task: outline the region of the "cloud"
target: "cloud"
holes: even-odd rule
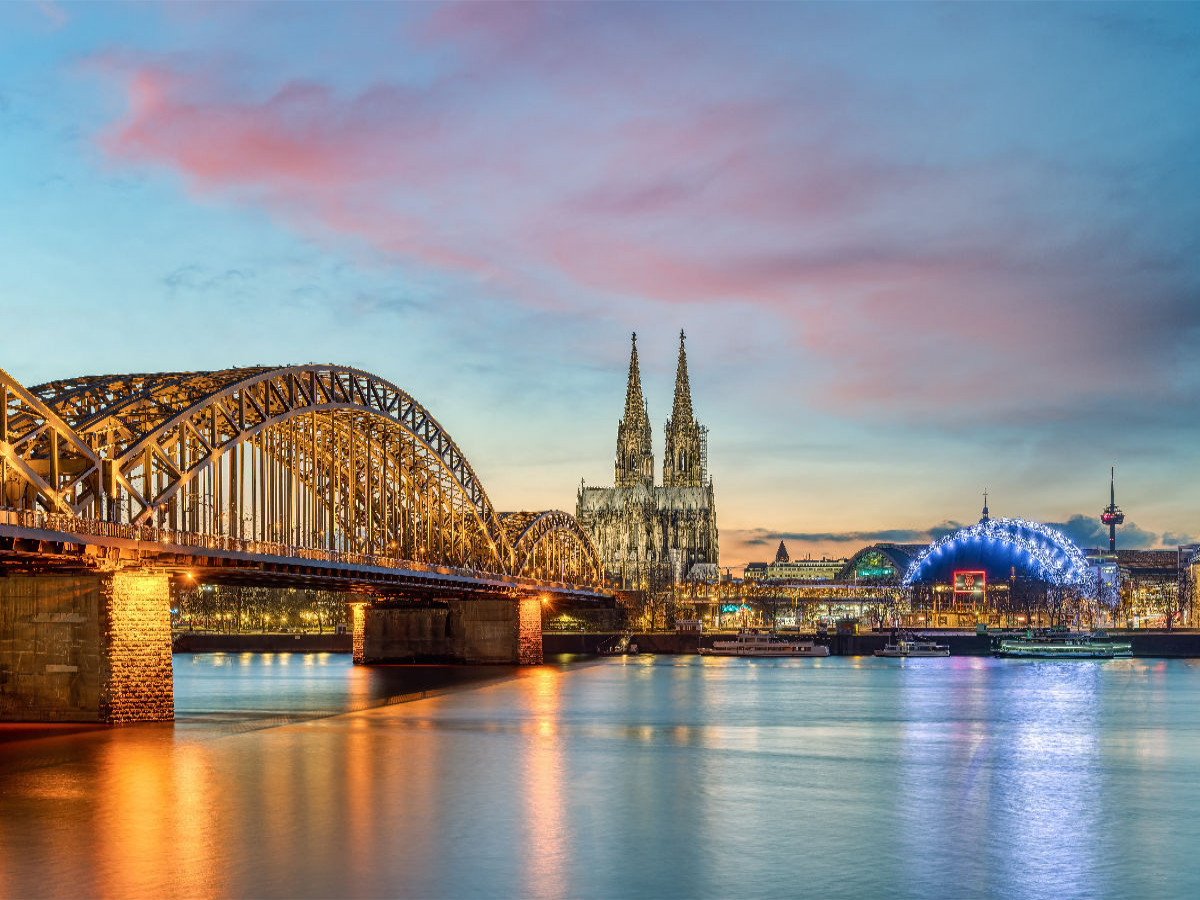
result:
[[[1175,547],[1200,543],[1200,536],[1190,533],[1167,531],[1162,536],[1162,544],[1166,547]]]
[[[777,546],[780,540],[809,544],[843,543],[861,546],[879,543],[930,543],[965,526],[961,523],[948,520],[926,529],[886,529],[863,531],[829,532],[781,532],[758,528],[737,531],[738,536],[745,535],[741,542],[750,546]]]
[[[984,63],[1005,57],[1005,32],[970,34],[965,52],[937,39],[944,22],[921,11],[881,24],[850,10],[693,8],[686,17],[653,7],[455,4],[413,14],[396,54],[414,65],[337,83],[287,68],[267,72],[248,59],[217,70],[187,58],[113,52],[93,62],[123,90],[127,110],[98,137],[105,154],[121,167],[175,171],[198,199],[262,208],[286,226],[321,241],[351,241],[393,261],[450,276],[527,307],[573,310],[631,298],[659,305],[715,305],[776,321],[779,343],[820,363],[812,401],[839,412],[873,404],[879,417],[941,422],[1055,420],[1085,408],[1197,407],[1200,373],[1193,347],[1200,187],[1190,162],[1200,141],[1194,124],[1173,135],[1138,117],[1144,91],[1180,82],[1179,62],[1164,59],[1134,90],[1115,66],[1074,81],[1078,59],[1106,58],[1108,31],[1076,35],[1052,57],[1034,56],[1037,91],[1022,96],[1023,72],[1006,95]],[[895,72],[866,52],[876,30],[898,24],[940,50]],[[1194,97],[1169,105],[1162,122],[1193,122]],[[1061,107],[1104,103],[1083,125],[1061,115]],[[1056,35],[1065,23],[1053,18],[1034,24]],[[981,120],[979,96],[996,100]]]
[[[224,297],[236,297],[246,293],[249,283],[256,277],[253,271],[238,269],[229,269],[222,272],[216,272],[204,266],[191,264],[177,268],[164,277],[163,282],[173,294],[180,292],[216,293]]]
[[[1085,549],[1108,548],[1108,529],[1096,515],[1076,514],[1071,516],[1064,522],[1047,524],[1060,530],[1074,541],[1078,547]],[[1146,549],[1170,545],[1174,541],[1164,541],[1167,536],[1140,528],[1130,520],[1117,529],[1117,548],[1134,549]]]

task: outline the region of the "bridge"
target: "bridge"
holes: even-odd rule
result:
[[[598,554],[574,517],[561,511],[497,512],[463,452],[427,409],[399,387],[369,372],[333,364],[80,377],[26,388],[0,368],[0,719],[131,721],[172,717],[169,606],[170,578],[345,590],[352,605],[356,663],[428,658],[475,662],[541,662],[541,600],[551,597],[606,599]]]

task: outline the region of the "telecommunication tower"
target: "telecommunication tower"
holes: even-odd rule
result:
[[[1110,553],[1115,553],[1115,543],[1116,527],[1124,522],[1125,515],[1117,506],[1115,502],[1115,466],[1111,469],[1110,492],[1110,503],[1101,513],[1101,522],[1109,527],[1110,543]]]

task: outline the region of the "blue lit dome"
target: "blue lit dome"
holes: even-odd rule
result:
[[[1082,583],[1088,574],[1087,562],[1081,550],[1060,531],[1042,524],[1018,518],[984,518],[984,520],[935,541],[914,558],[901,583],[905,585],[949,582],[957,570],[970,569],[986,571],[989,581],[1006,580],[1013,574],[1062,585]]]

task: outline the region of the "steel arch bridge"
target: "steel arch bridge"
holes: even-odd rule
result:
[[[363,370],[333,365],[233,368],[220,371],[91,376],[51,382],[27,389],[0,368],[0,508],[45,512],[86,531],[89,524],[150,529],[181,537],[202,536],[258,547],[354,554],[509,575],[540,576],[579,584],[599,582],[597,552],[572,516],[561,511],[497,514],[466,456],[428,410],[396,385]]]

